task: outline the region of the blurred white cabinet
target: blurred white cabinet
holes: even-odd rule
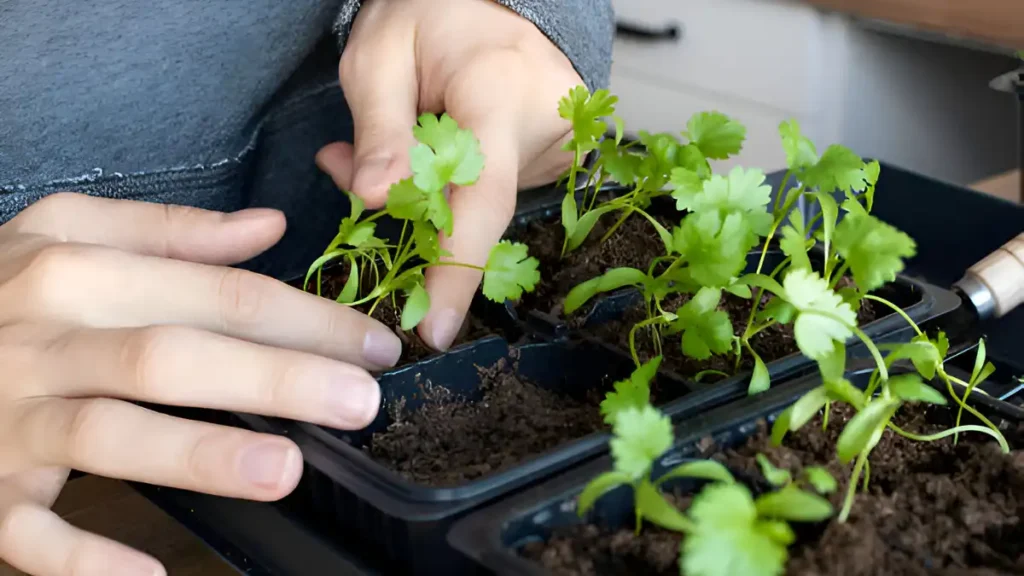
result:
[[[674,39],[618,37],[614,46],[611,90],[621,98],[618,108],[629,131],[645,130],[679,132],[693,113],[713,109],[737,118],[748,127],[748,138],[740,157],[716,165],[717,170],[739,163],[769,170],[785,167],[776,127],[783,121],[795,117],[811,137],[823,143],[836,141],[840,137],[843,84],[840,76],[846,48],[846,22],[800,2],[785,0],[613,0],[617,21],[639,28],[657,30],[676,24],[681,34]]]

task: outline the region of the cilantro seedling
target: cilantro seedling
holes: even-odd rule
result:
[[[344,259],[348,265],[348,277],[337,299],[339,303],[355,306],[371,302],[370,315],[381,301],[401,291],[406,297],[400,320],[401,330],[411,330],[421,322],[430,309],[430,299],[424,284],[424,269],[433,266],[459,266],[480,271],[483,275],[482,292],[491,301],[518,300],[524,291],[531,292],[539,281],[538,261],[528,255],[526,245],[503,241],[493,247],[484,267],[450,260],[451,254],[440,248],[439,234],[451,235],[454,227],[452,212],[444,192],[451,185],[467,187],[475,184],[484,166],[484,159],[478,142],[470,130],[463,129],[448,115],[423,114],[412,131],[417,143],[410,151],[411,177],[400,180],[390,187],[385,208],[363,218],[365,206],[357,196],[347,192],[351,205],[350,215],[341,221],[338,232],[320,257],[309,267],[304,283],[307,287],[311,277],[316,274],[316,294],[320,294],[322,267],[332,261]],[[392,244],[376,236],[376,220],[386,215],[401,221],[402,227],[398,241]]]
[[[829,404],[843,401],[857,412],[846,424],[837,441],[837,456],[843,464],[855,461],[839,521],[844,522],[851,511],[857,486],[863,473],[863,489],[867,489],[870,475],[869,456],[887,429],[915,441],[930,442],[963,432],[976,432],[988,435],[996,439],[1005,454],[1010,450],[1007,442],[996,426],[965,401],[975,387],[995,370],[984,359],[984,343],[980,345],[974,372],[969,383],[948,374],[942,365],[949,346],[945,334],[940,333],[932,340],[907,318],[918,333],[910,342],[889,347],[890,351],[883,360],[875,346],[871,345],[877,364],[865,389],[859,389],[844,377],[845,352],[831,354],[818,361],[823,384],[812,389],[779,415],[772,427],[772,443],[779,445],[787,433],[798,430],[824,408],[826,425]],[[960,407],[976,416],[984,425],[959,425],[960,414],[954,427],[931,435],[919,435],[903,430],[891,421],[900,408],[909,403],[947,404],[947,397],[925,382],[937,376],[945,382],[950,396]],[[889,371],[896,362],[909,359],[916,371],[890,376]],[[956,393],[953,382],[963,386],[965,390],[962,400]]]
[[[610,444],[615,468],[592,479],[580,494],[577,509],[581,516],[593,507],[599,498],[613,489],[625,485],[632,486],[634,498],[635,532],[640,533],[643,520],[686,535],[680,550],[680,568],[684,573],[696,576],[725,576],[735,574],[755,576],[773,576],[781,573],[788,557],[788,547],[796,539],[788,521],[811,522],[826,520],[834,513],[828,500],[790,485],[755,498],[747,487],[737,482],[727,468],[714,460],[696,460],[680,464],[652,481],[650,477],[655,460],[672,446],[673,439],[670,419],[648,404],[638,406],[631,402],[622,404],[611,413],[614,436]],[[711,482],[702,488],[685,514],[668,501],[660,491],[664,483],[672,478],[692,478]],[[631,393],[622,397],[639,398]]]
[[[797,483],[805,483],[820,494],[829,494],[835,491],[838,486],[836,480],[827,469],[819,466],[812,466],[804,467],[796,479],[788,469],[776,467],[764,454],[758,453],[755,458],[765,479],[776,488],[782,488]]]
[[[615,114],[617,99],[604,88],[591,93],[583,86],[576,86],[560,100],[559,115],[571,122],[572,137],[563,148],[574,153],[574,161],[567,174],[567,190],[561,208],[561,219],[565,234],[561,256],[577,248],[586,240],[601,217],[610,213],[620,213],[618,220],[608,229],[599,241],[604,242],[633,214],[638,214],[659,228],[658,223],[645,211],[652,199],[667,194],[666,185],[677,179],[694,179],[697,183],[711,176],[710,160],[725,159],[738,153],[746,137],[746,127],[720,112],[710,111],[694,114],[681,134],[638,132],[639,142],[622,143],[623,123]],[[609,178],[630,189],[626,194],[598,203],[598,195]],[[603,139],[608,126],[605,119],[611,117],[616,122],[615,139]],[[587,177],[580,204],[576,201],[577,183],[581,173]],[[585,157],[595,151],[599,153],[596,160],[589,169],[581,167]],[[637,144],[643,145],[644,153],[633,150]]]

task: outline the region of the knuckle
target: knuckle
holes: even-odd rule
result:
[[[77,193],[62,191],[47,195],[29,205],[14,219],[14,223],[35,228],[46,228],[48,223],[58,220],[64,214],[73,211],[84,195]]]
[[[172,353],[179,338],[179,328],[166,326],[150,326],[135,331],[123,342],[120,359],[128,381],[123,383],[139,398],[161,398],[165,396],[160,389],[160,376],[163,372],[164,360]]]
[[[21,285],[20,293],[24,294],[24,299],[40,311],[57,312],[63,310],[70,305],[76,293],[72,288],[74,279],[83,267],[89,268],[96,259],[96,248],[66,243],[55,243],[43,247],[31,255],[13,282]],[[98,271],[92,270],[93,275]]]
[[[69,467],[81,469],[97,459],[97,452],[103,449],[105,443],[102,437],[102,433],[105,423],[111,420],[112,412],[112,405],[107,401],[95,399],[77,404],[68,419],[64,433],[64,443],[66,447],[66,456]]]
[[[276,286],[275,281],[267,277],[241,269],[229,268],[222,275],[219,287],[219,294],[222,323],[225,327],[235,325],[251,325],[259,319],[265,307],[265,302],[269,295]]]

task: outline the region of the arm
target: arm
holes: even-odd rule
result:
[[[569,58],[577,72],[591,91],[608,86],[609,81],[614,24],[613,11],[609,0],[493,0],[517,13],[535,25]],[[345,0],[334,23],[334,31],[338,36],[340,49],[344,50],[353,21],[362,4],[362,0]],[[588,13],[590,17],[579,17]]]

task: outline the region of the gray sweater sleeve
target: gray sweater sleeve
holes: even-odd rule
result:
[[[610,74],[614,20],[610,0],[492,0],[519,14],[534,24],[567,56],[590,90],[608,87]],[[334,30],[338,37],[340,48],[343,50],[354,19],[361,5],[361,0],[344,0],[334,24]]]

